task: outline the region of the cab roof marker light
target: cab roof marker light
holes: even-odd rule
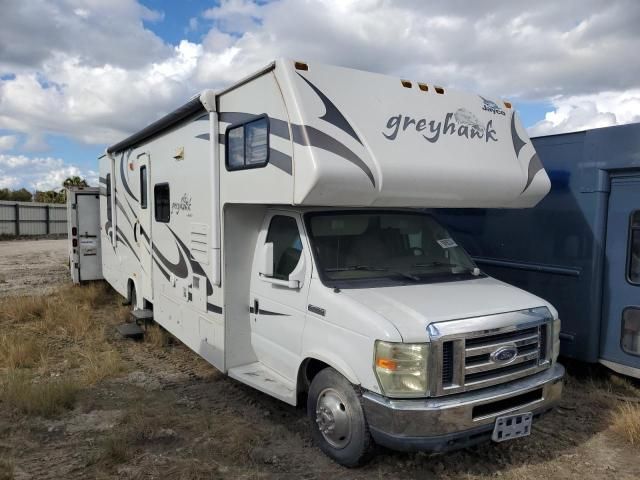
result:
[[[412,84],[411,81],[407,80],[401,80],[401,84],[406,88],[412,88]]]
[[[504,104],[507,109],[511,109],[512,107],[512,106],[511,102],[504,100],[506,101],[503,101]]]
[[[428,85],[424,83],[420,83],[419,81],[418,86],[421,91],[428,91]]]
[[[444,94],[445,92],[444,88],[439,86],[434,86],[434,89],[437,94]]]
[[[308,71],[308,67],[307,63],[298,61],[297,60],[294,64],[294,65],[297,70]]]

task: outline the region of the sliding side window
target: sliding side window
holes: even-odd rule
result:
[[[170,219],[170,189],[168,183],[154,185],[154,209],[155,221],[163,223],[168,223]]]
[[[269,158],[269,122],[268,118],[266,115],[242,124],[230,126],[226,132],[225,138],[226,166],[228,171],[263,167],[267,165]]]
[[[147,209],[147,166],[140,166],[140,204],[142,209]]]
[[[111,190],[111,174],[107,174],[106,177],[106,194],[107,216],[107,220],[112,223],[112,219]]]
[[[628,265],[628,281],[634,284],[640,284],[640,210],[637,210],[632,213],[631,219],[629,241],[629,251],[628,256],[629,260]]]

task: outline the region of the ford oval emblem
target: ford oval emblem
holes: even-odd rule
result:
[[[490,358],[494,363],[505,364],[511,363],[517,356],[518,351],[516,345],[506,345],[508,346],[503,346],[491,353]]]

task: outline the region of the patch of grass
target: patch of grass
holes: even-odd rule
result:
[[[32,367],[37,364],[40,359],[43,355],[43,350],[39,342],[32,338],[23,335],[9,334],[2,334],[0,337],[0,368],[6,368],[11,369],[28,367]]]
[[[0,298],[0,312],[5,323],[13,324],[29,322],[42,318],[47,309],[47,298],[44,296],[11,296]]]
[[[165,347],[169,345],[171,341],[171,335],[167,331],[157,324],[153,324],[148,327],[145,333],[144,341],[156,347]]]
[[[48,380],[40,382],[34,382],[25,371],[18,370],[10,370],[0,381],[0,400],[7,408],[19,410],[24,413],[30,415],[52,416],[72,408],[75,403],[79,389],[78,383],[67,379],[55,380]]]
[[[632,445],[640,445],[640,403],[626,402],[616,409],[613,414],[613,430]]]
[[[87,384],[93,385],[105,379],[116,375],[124,370],[124,366],[120,354],[115,350],[111,349],[104,351],[89,351],[82,354],[84,369],[84,377]]]
[[[14,480],[14,465],[12,461],[8,459],[2,458],[0,456],[0,480]]]
[[[126,462],[130,458],[131,452],[131,447],[126,436],[120,432],[116,432],[106,436],[102,441],[100,451],[96,459],[97,462],[111,464],[121,464]]]

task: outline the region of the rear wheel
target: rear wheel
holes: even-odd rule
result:
[[[307,403],[307,410],[315,443],[322,449],[324,453],[343,466],[354,467],[366,463],[374,453],[374,443],[371,437],[363,410],[360,396],[349,381],[332,368],[325,368],[316,375],[310,386]]]

